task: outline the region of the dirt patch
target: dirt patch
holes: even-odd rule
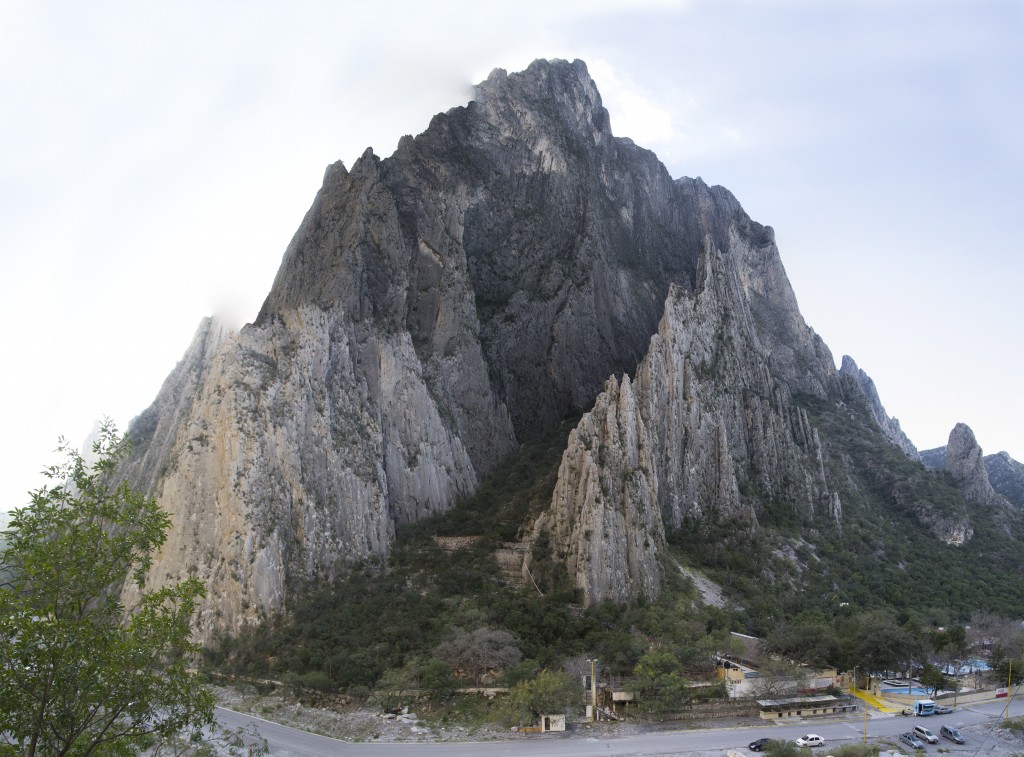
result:
[[[214,686],[213,690],[219,704],[233,710],[323,735],[355,742],[434,742],[470,740],[479,741],[516,738],[516,732],[491,723],[476,725],[455,724],[450,725],[426,714],[422,715],[411,708],[398,715],[386,715],[377,707],[359,707],[338,702],[313,706],[276,692],[260,693],[254,689]]]

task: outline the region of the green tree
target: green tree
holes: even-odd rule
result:
[[[430,700],[437,702],[444,702],[452,697],[456,689],[456,683],[452,677],[449,666],[440,660],[427,658],[417,661],[417,670],[420,690],[426,694]]]
[[[558,671],[543,670],[532,680],[516,684],[509,693],[508,702],[512,719],[521,722],[536,722],[541,716],[564,713],[568,707],[578,702],[581,697],[581,689],[568,674]]]
[[[51,483],[32,494],[29,506],[15,511],[5,535],[8,543],[0,559],[0,689],[0,732],[9,752],[33,755],[136,754],[161,738],[173,738],[181,732],[195,732],[213,720],[213,697],[187,669],[187,662],[199,649],[191,640],[191,620],[204,587],[194,578],[155,590],[145,590],[144,578],[154,552],[163,544],[170,519],[156,504],[124,484],[111,484],[116,464],[125,457],[129,446],[108,421],[93,448],[96,461],[91,464],[61,440],[64,461],[43,471]],[[122,588],[135,585],[138,602],[128,609],[121,603]]]
[[[386,671],[381,677],[377,685],[377,694],[382,706],[387,710],[401,706],[406,698],[411,696],[410,692],[418,687],[418,683],[415,670],[410,666],[404,666],[400,668],[393,668]]]
[[[890,620],[873,614],[867,614],[863,620],[859,639],[854,652],[854,660],[864,670],[876,675],[889,671],[905,670],[916,655],[918,646],[910,634]]]
[[[1024,682],[1024,658],[1014,658],[1007,656],[1003,656],[996,660],[994,658],[992,668],[995,675],[995,679],[999,685],[1003,685],[1008,682],[1011,685],[1018,685]]]
[[[932,691],[932,696],[937,695],[939,689],[950,688],[945,675],[940,668],[932,664],[925,664],[919,677],[920,682],[924,686]]]
[[[680,664],[676,656],[668,652],[650,652],[639,659],[634,669],[635,687],[640,700],[640,707],[650,713],[660,713],[679,708],[686,699],[688,691],[686,681],[680,673]]]
[[[824,622],[815,622],[797,623],[780,623],[765,641],[764,652],[780,655],[803,664],[822,667],[838,664],[841,653],[840,645],[833,629]]]

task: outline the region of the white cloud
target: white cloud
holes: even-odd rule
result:
[[[636,82],[619,73],[606,61],[598,58],[587,62],[589,72],[594,79],[601,94],[603,103],[609,112],[613,132],[618,136],[629,137],[642,146],[648,146],[667,142],[677,135],[673,123],[673,116],[669,111],[655,104]]]

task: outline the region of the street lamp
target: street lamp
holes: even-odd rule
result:
[[[1011,653],[1009,663],[1009,669],[1007,683],[1007,698],[1005,718],[1004,722],[1008,722],[1009,717],[1010,701],[1012,698],[1012,668],[1013,658]]]
[[[864,716],[863,737],[863,742],[866,746],[867,742],[867,734],[868,718],[869,704],[867,698],[864,701],[864,708],[865,712]]]
[[[596,694],[596,682],[595,671],[598,660],[596,657],[592,659],[587,659],[586,661],[591,664],[591,689],[592,701],[590,722],[595,722],[597,719]]]

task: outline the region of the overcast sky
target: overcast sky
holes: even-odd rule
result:
[[[971,425],[986,453],[1006,450],[1024,460],[1021,339],[1024,199],[1024,1],[802,0],[423,2],[198,2],[0,0],[0,307],[5,339],[0,406],[3,509],[23,505],[62,434],[77,444],[102,415],[123,427],[150,403],[206,314],[225,314],[239,325],[255,317],[292,235],[320,185],[325,167],[339,158],[349,166],[367,146],[390,156],[402,135],[420,133],[434,113],[465,104],[493,67],[520,70],[537,57],[585,59],[611,114],[611,130],[655,151],[674,176],[697,176],[730,189],[754,219],[772,226],[805,318],[839,357],[850,353],[875,380],[884,403],[920,450],[943,445],[955,422]]]

